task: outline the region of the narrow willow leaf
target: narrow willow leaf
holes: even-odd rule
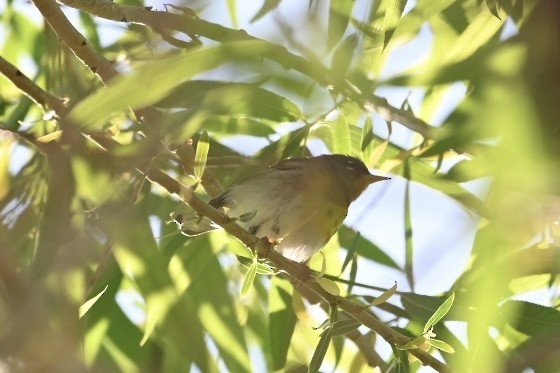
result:
[[[329,327],[324,330],[322,334],[316,349],[311,360],[308,370],[308,372],[314,372],[312,373],[318,372],[321,366],[329,346],[330,342],[332,338],[332,329],[333,328]]]
[[[386,5],[384,21],[384,28],[385,32],[384,36],[383,49],[385,49],[390,41],[395,31],[400,20],[406,4],[408,2],[405,0],[386,0]]]
[[[279,278],[278,276],[274,276],[271,281],[271,285],[268,298],[269,309],[268,316],[268,343],[270,347],[270,351],[272,363],[272,370],[279,370],[285,367],[287,356],[296,322],[296,315],[292,307],[293,292],[293,287],[289,282]]]
[[[108,284],[101,292],[92,298],[87,301],[79,307],[79,318],[82,318],[88,311],[106,291],[108,287]]]
[[[322,278],[324,275],[326,271],[326,260],[325,256],[322,252],[318,252],[321,254],[322,261],[321,262],[321,267],[320,271],[317,276],[318,278]]]
[[[331,129],[333,144],[333,152],[337,154],[352,154],[352,146],[350,136],[349,124],[347,123],[346,119],[343,115],[339,115],[337,119],[331,123]]]
[[[553,308],[525,301],[509,300],[500,307],[503,318],[515,329],[530,336],[541,337],[556,335],[560,335],[560,310]]]
[[[308,312],[307,311],[306,307],[300,292],[294,292],[292,300],[292,308],[297,317],[298,320],[306,325],[310,325],[312,321]]]
[[[351,65],[352,61],[358,42],[358,38],[355,33],[347,37],[336,49],[333,53],[332,64],[331,68],[338,76],[345,77]]]
[[[357,328],[362,325],[362,323],[356,320],[352,319],[347,319],[349,320],[342,320],[334,322],[332,328],[332,335],[334,336],[343,335]]]
[[[54,131],[46,135],[40,137],[35,140],[36,141],[42,143],[48,143],[52,141],[58,140],[61,136],[63,131],[59,130],[58,131]]]
[[[265,264],[261,263],[257,263],[256,268],[257,266],[257,274],[262,275],[274,275],[275,273],[275,272],[272,268]]]
[[[248,293],[252,286],[256,275],[257,270],[257,266],[255,262],[249,268],[249,269],[246,274],[242,285],[241,291],[241,295],[244,296]]]
[[[369,158],[369,163],[372,167],[378,164],[381,158],[386,150],[389,143],[389,142],[390,141],[386,140],[379,144],[374,148],[373,148],[370,159]]]
[[[397,348],[401,350],[409,350],[413,349],[418,348],[424,344],[426,342],[427,338],[426,338],[422,335],[420,336],[415,338],[404,345],[402,346],[398,346]]]
[[[340,294],[340,290],[338,286],[334,281],[324,278],[319,278],[316,280],[323,289],[331,294],[335,295],[339,295]]]
[[[428,339],[427,342],[428,343],[432,346],[442,351],[453,354],[456,351],[448,344],[440,340],[434,339]]]
[[[373,119],[368,115],[362,128],[360,146],[361,151],[364,152],[366,149],[375,138],[373,131]],[[369,159],[369,157],[364,157],[365,159]]]
[[[327,37],[328,49],[329,51],[336,45],[346,32],[350,18],[351,18],[354,1],[350,0],[338,0],[330,2],[329,13]]]
[[[426,324],[423,330],[423,333],[425,333],[429,330],[448,313],[453,303],[454,299],[454,293],[452,293],[451,296],[446,299],[443,303],[430,318]]]
[[[395,282],[394,286],[387,290],[377,297],[376,298],[371,304],[372,306],[376,306],[386,302],[389,299],[396,293],[397,289],[397,283]]]
[[[182,82],[201,72],[210,70],[236,59],[247,60],[261,55],[270,48],[268,44],[260,41],[243,41],[215,47],[193,49],[186,53],[178,53],[155,59],[136,67],[127,74],[121,75],[111,80],[107,87],[101,88],[75,105],[68,116],[71,121],[84,129],[97,129],[103,126],[114,112],[131,108],[146,107],[164,98],[168,93]]]
[[[409,160],[407,158],[404,162],[403,173],[403,177],[407,180],[405,190],[404,205],[405,249],[405,271],[407,279],[411,288],[414,288],[413,254],[413,235],[411,211],[410,198],[410,190],[411,176]]]
[[[194,175],[197,180],[201,180],[204,172],[207,161],[207,157],[209,149],[209,140],[207,131],[203,130],[198,141],[196,149],[194,169]]]
[[[263,4],[256,14],[251,18],[250,22],[252,23],[258,20],[264,16],[278,7],[280,3],[280,0],[265,0]]]
[[[227,6],[232,26],[235,30],[239,28],[239,24],[237,11],[236,2],[235,0],[227,0]]]
[[[489,10],[497,19],[501,20],[501,19],[499,15],[499,6],[497,0],[486,0],[486,4]]]

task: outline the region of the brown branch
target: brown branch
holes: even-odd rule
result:
[[[92,72],[100,77],[101,81],[105,84],[112,78],[119,74],[112,64],[95,50],[88,41],[70,22],[61,10],[58,4],[53,0],[34,0],[33,2],[48,23],[60,39],[64,41],[73,52]]]
[[[25,75],[15,66],[0,56],[0,72],[25,94],[27,96],[32,100],[46,109],[51,109],[59,115],[65,116],[67,109],[63,100],[45,91]]]

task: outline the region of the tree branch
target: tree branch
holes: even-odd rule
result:
[[[377,96],[370,92],[363,92],[358,89],[358,85],[337,76],[317,61],[309,62],[305,58],[291,53],[285,48],[250,35],[246,31],[232,29],[198,18],[193,10],[182,7],[183,14],[178,14],[154,10],[144,7],[120,5],[108,0],[58,0],[63,4],[89,13],[93,15],[118,22],[129,22],[145,25],[157,30],[165,29],[182,32],[190,36],[199,35],[223,43],[235,41],[243,41],[256,40],[266,43],[269,47],[263,56],[282,65],[286,69],[292,69],[308,76],[324,87],[332,86],[366,109],[374,111],[388,121],[395,121],[420,134],[427,139],[437,139],[441,134],[441,129],[430,125],[406,111],[390,105],[385,98]]]
[[[25,75],[15,66],[0,56],[0,72],[25,94],[27,96],[32,100],[46,109],[51,109],[60,115],[65,115],[67,112],[67,108],[63,100],[46,92]]]

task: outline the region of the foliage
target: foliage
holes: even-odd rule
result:
[[[8,0],[0,11],[4,33],[0,49],[0,365],[12,371],[189,371],[257,371],[285,369],[356,371],[374,365],[382,370],[413,371],[424,369],[406,357],[410,352],[436,370],[519,371],[529,368],[542,373],[560,370],[560,320],[558,282],[560,250],[560,155],[557,70],[560,65],[556,42],[558,5],[554,0],[374,1],[266,1],[250,15],[244,2],[187,7],[179,1],[158,10],[139,1],[121,1],[45,0],[28,5]],[[378,223],[402,208],[402,253],[389,238],[373,242],[366,230],[345,225],[324,249],[326,261],[318,282],[326,292],[289,282],[279,268],[264,262],[231,235],[219,230],[193,239],[181,236],[168,217],[189,202],[182,190],[193,190],[204,200],[259,169],[288,157],[309,155],[319,149],[358,156],[370,167],[392,176],[390,187],[404,186],[399,204],[378,212]],[[447,204],[457,204],[474,218],[469,264],[456,280],[445,284],[445,293],[420,294],[414,290],[423,273],[416,244],[420,225],[414,214],[414,189],[433,190],[433,214],[437,214],[443,195]],[[368,281],[362,268],[383,272],[390,285],[397,275],[407,281],[388,289]],[[393,328],[394,340],[364,321],[364,315]],[[338,308],[338,291],[356,307]],[[431,346],[446,351],[431,357],[422,353]],[[436,227],[439,235],[445,235],[448,227]],[[261,143],[249,159],[244,150],[256,148]],[[387,340],[378,342],[372,330]],[[405,92],[400,99],[390,92]],[[226,27],[229,22],[244,29]]]

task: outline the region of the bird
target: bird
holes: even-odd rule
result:
[[[310,257],[326,245],[342,224],[347,215],[350,204],[358,198],[370,184],[389,179],[388,177],[371,174],[365,164],[356,157],[340,154],[328,154],[312,157],[290,158],[279,161],[276,165],[253,175],[224,191],[209,202],[212,207],[222,210],[226,215],[252,234],[260,238],[267,238],[270,242],[275,244],[274,249],[287,258],[300,263],[306,262]],[[178,214],[174,219],[182,233],[188,236],[196,236],[221,227],[208,219],[194,213]]]

